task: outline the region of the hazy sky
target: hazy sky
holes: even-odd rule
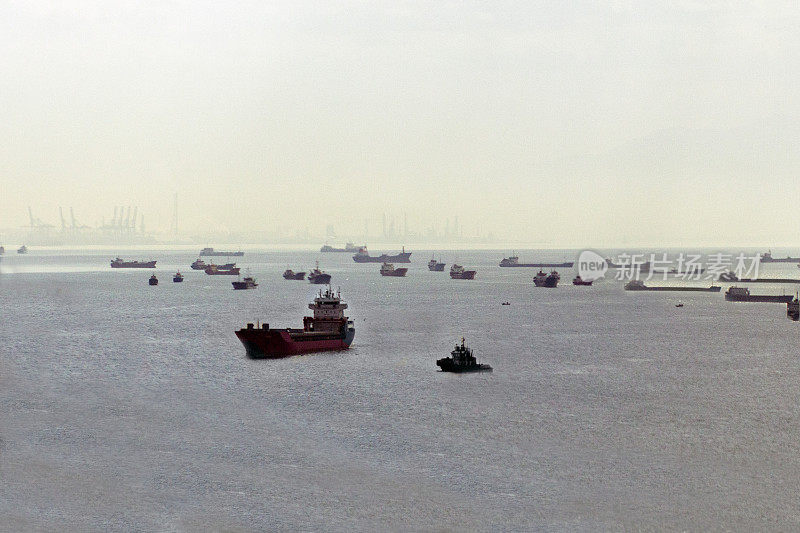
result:
[[[269,229],[277,224],[321,231],[332,222],[341,235],[362,233],[366,217],[377,231],[380,214],[408,215],[412,230],[457,215],[469,234],[479,227],[502,236],[569,246],[607,246],[630,244],[800,244],[800,10],[795,2],[388,2],[18,1],[0,0],[0,228],[26,224],[28,204],[42,218],[57,224],[57,206],[73,206],[80,221],[91,225],[111,216],[114,205],[138,205],[151,229],[168,228],[173,194],[178,191],[182,226],[194,231],[207,227]]]

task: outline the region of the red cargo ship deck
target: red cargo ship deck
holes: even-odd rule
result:
[[[236,331],[236,335],[245,347],[249,358],[276,358],[305,353],[341,350],[347,349],[353,341],[355,330],[353,323],[343,314],[348,305],[341,302],[340,295],[333,292],[329,287],[324,293],[320,293],[308,307],[313,310],[313,317],[303,317],[303,329],[270,329],[268,324],[263,324],[260,328],[249,322],[246,328]]]

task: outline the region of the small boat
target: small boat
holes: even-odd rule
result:
[[[149,279],[149,285],[153,286],[158,285],[159,282],[154,273]]]
[[[549,275],[543,271],[541,269],[533,279],[535,287],[540,287],[555,288],[560,280],[560,274],[556,271],[552,271]]]
[[[178,283],[183,281],[183,275],[178,271],[176,273],[173,278],[173,282]]]
[[[678,302],[675,306],[675,307],[680,308],[684,307],[684,304],[682,302]]]
[[[255,289],[258,285],[256,282],[255,278],[251,277],[246,277],[241,280],[232,282],[234,290]]]
[[[26,245],[22,245],[17,251],[18,254],[26,254],[28,250],[27,246]]]
[[[288,268],[283,274],[284,279],[289,280],[304,280],[306,273],[304,272],[295,272]]]
[[[207,266],[207,264],[200,258],[196,259],[191,265],[192,270],[205,270]]]
[[[502,302],[501,305],[504,306],[509,306],[510,304],[510,302],[509,302],[505,301],[507,302]]]
[[[397,277],[404,277],[409,269],[407,268],[395,268],[393,264],[389,263],[383,263],[380,269],[380,273],[382,276]]]
[[[580,286],[591,286],[593,282],[593,280],[591,280],[587,281],[582,279],[580,275],[577,275],[573,280],[573,285]]]
[[[308,278],[309,282],[313,284],[329,284],[331,279],[331,275],[320,270],[317,262],[315,268],[309,273]]]
[[[477,363],[476,359],[473,355],[471,349],[465,346],[465,342],[462,337],[461,345],[456,345],[454,349],[451,353],[451,357],[439,359],[435,362],[441,369],[442,372],[453,372],[457,373],[481,371],[492,371],[491,365]]]

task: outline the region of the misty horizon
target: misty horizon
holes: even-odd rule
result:
[[[322,2],[220,5],[211,3],[113,4],[91,1],[65,4],[4,4],[0,39],[5,82],[0,98],[8,114],[0,126],[8,143],[0,158],[2,238],[28,226],[28,206],[45,223],[60,228],[58,209],[72,207],[79,222],[96,228],[111,219],[115,206],[138,206],[148,230],[166,242],[169,236],[257,236],[324,241],[329,224],[341,240],[383,239],[381,220],[384,214],[400,225],[407,215],[410,229],[393,235],[445,235],[446,222],[458,216],[465,240],[530,243],[556,247],[602,247],[632,245],[799,246],[800,214],[790,207],[800,199],[796,86],[800,80],[800,39],[794,30],[800,16],[791,6],[681,3],[641,5],[618,3],[544,6],[522,2],[449,4],[381,3],[333,5]],[[174,194],[178,194],[179,232],[172,231]]]

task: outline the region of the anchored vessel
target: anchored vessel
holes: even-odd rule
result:
[[[326,244],[321,247],[320,252],[347,252],[351,253],[358,252],[363,246],[356,246],[351,242],[347,242],[344,248],[337,248],[330,246]]]
[[[580,286],[590,286],[592,285],[594,280],[583,280],[580,275],[577,275],[573,280],[573,285]]]
[[[283,277],[288,280],[304,280],[306,272],[295,272],[290,269],[288,269],[283,273]]]
[[[773,258],[771,254],[771,250],[761,255],[760,262],[764,263],[787,262],[791,262],[795,263],[800,262],[800,258],[794,258],[790,257],[782,258]]]
[[[557,271],[553,271],[549,274],[547,274],[543,271],[541,269],[533,279],[535,287],[540,287],[555,288],[560,280],[560,275]]]
[[[28,250],[27,246],[26,245],[22,245],[17,251],[18,254],[26,254]]]
[[[233,264],[223,265],[217,265],[211,264],[205,267],[205,273],[208,275],[240,275],[240,268],[234,266],[230,266]]]
[[[397,277],[404,277],[409,269],[407,268],[395,268],[393,264],[389,263],[383,263],[380,269],[380,273],[382,276]]]
[[[444,271],[445,263],[439,262],[434,258],[432,257],[428,264],[428,267],[430,271],[435,271],[439,272]]]
[[[320,270],[317,262],[315,269],[314,267],[308,275],[308,279],[310,283],[315,284],[326,284],[330,283],[331,275],[327,273]]]
[[[500,267],[523,267],[546,268],[571,268],[575,265],[573,262],[555,263],[519,263],[519,256],[510,256],[510,257],[502,259],[499,264]]]
[[[183,276],[178,270],[174,276],[172,281],[177,283],[183,281]]]
[[[464,338],[462,338],[460,346],[456,345],[451,353],[451,357],[443,358],[436,361],[437,366],[439,366],[443,372],[454,372],[456,373],[482,371],[492,371],[491,365],[477,363],[476,358],[474,357],[471,349],[465,346]]]
[[[677,286],[646,286],[642,280],[632,280],[624,286],[624,290],[633,291],[676,291],[699,292],[721,292],[721,286],[699,287]]]
[[[376,257],[369,255],[366,246],[362,246],[353,257],[353,260],[358,263],[383,263],[387,262],[394,263],[410,263],[410,256],[412,252],[405,252],[403,248],[401,253],[394,255],[383,254]]]
[[[149,279],[149,285],[153,286],[158,285],[158,280],[154,273]]]
[[[355,330],[353,323],[343,314],[348,305],[341,302],[340,293],[334,293],[329,286],[323,294],[322,290],[309,306],[313,313],[313,317],[303,317],[303,329],[270,329],[267,323],[258,328],[252,323],[248,323],[246,328],[238,330],[236,335],[245,347],[249,358],[275,358],[304,353],[347,349],[353,341]]]
[[[244,251],[215,251],[213,248],[207,247],[201,250],[199,254],[201,256],[235,256],[240,257],[244,255]]]
[[[725,299],[728,301],[745,302],[766,302],[785,303],[789,304],[794,298],[790,295],[752,295],[748,288],[740,287],[730,287],[725,294]]]
[[[207,266],[205,262],[201,259],[199,258],[191,264],[191,268],[194,270],[204,270]]]
[[[113,268],[156,268],[156,260],[144,262],[136,261],[125,261],[118,257],[110,262],[110,266]]]
[[[476,272],[475,270],[465,270],[463,266],[457,264],[453,264],[450,271],[450,277],[453,279],[459,279],[470,280],[474,279]]]
[[[232,282],[234,290],[238,290],[255,289],[258,285],[254,277],[245,277],[241,280]]]

